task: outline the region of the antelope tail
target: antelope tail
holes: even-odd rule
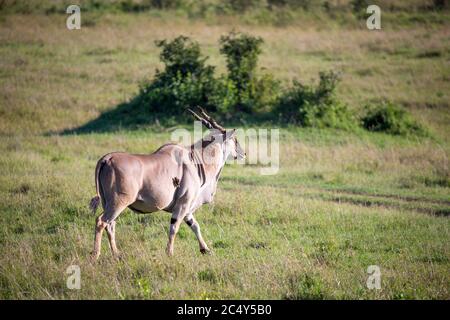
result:
[[[97,195],[91,199],[89,204],[89,208],[91,209],[93,214],[95,214],[96,211],[99,205],[100,201],[100,197],[101,196]]]
[[[102,168],[106,161],[103,156],[103,158],[96,164],[95,176],[96,192],[96,196],[91,199],[89,205],[89,206],[91,210],[94,215],[100,203],[101,198],[100,193],[99,175]]]

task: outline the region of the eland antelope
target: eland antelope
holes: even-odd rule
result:
[[[106,229],[111,250],[114,256],[118,256],[115,238],[115,231],[116,219],[126,207],[138,213],[149,213],[162,210],[172,214],[169,230],[169,238],[166,251],[169,256],[173,255],[174,239],[183,220],[190,226],[198,240],[201,254],[211,252],[201,235],[199,224],[194,217],[194,212],[202,205],[212,201],[216,191],[217,183],[223,167],[228,158],[245,159],[245,153],[236,139],[235,129],[227,130],[222,127],[200,107],[198,113],[188,109],[196,119],[201,121],[212,132],[192,145],[187,147],[172,143],[165,144],[151,154],[130,154],[122,152],[115,152],[107,154],[98,161],[95,171],[96,196],[91,199],[90,207],[94,213],[101,202],[104,211],[96,218],[94,248],[91,258],[98,259],[100,252],[102,233]]]

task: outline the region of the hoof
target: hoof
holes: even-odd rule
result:
[[[98,258],[99,258],[99,254],[94,252],[91,252],[90,255],[89,259],[91,263],[93,263],[97,262]]]
[[[211,251],[207,248],[201,248],[200,251],[203,255],[207,255],[206,254],[210,255],[211,253]]]

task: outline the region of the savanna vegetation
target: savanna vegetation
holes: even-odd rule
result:
[[[186,298],[191,299],[259,298],[280,299],[450,299],[450,238],[449,99],[450,21],[447,1],[377,1],[382,10],[382,31],[368,31],[365,26],[364,1],[91,1],[81,1],[82,30],[65,28],[67,1],[6,1],[0,4],[0,191],[0,299],[75,299],[79,298],[148,299]],[[245,128],[280,128],[280,169],[276,175],[260,175],[261,165],[228,165],[223,172],[214,204],[200,208],[196,216],[213,256],[201,256],[193,233],[183,224],[176,241],[174,258],[164,253],[170,216],[163,212],[140,216],[126,210],[117,221],[117,241],[123,260],[113,260],[104,238],[102,255],[96,264],[88,260],[93,242],[94,217],[86,207],[95,192],[93,172],[98,158],[108,152],[119,150],[147,154],[169,140],[174,129],[182,127],[192,130],[192,119],[183,109],[201,103],[226,126]],[[75,264],[81,267],[81,290],[68,290],[66,268]],[[367,266],[378,265],[381,270],[381,290],[367,289]]]

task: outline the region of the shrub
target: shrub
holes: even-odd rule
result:
[[[165,66],[164,72],[157,70],[155,77],[152,82],[144,84],[141,88],[141,102],[149,106],[152,111],[158,113],[163,113],[167,116],[181,114],[188,107],[193,107],[200,105],[211,110],[216,108],[212,102],[217,95],[218,81],[214,77],[214,67],[206,65],[207,57],[202,57],[198,43],[191,41],[188,37],[180,36],[169,42],[165,40],[157,41],[156,45],[163,49],[159,57]]]
[[[255,37],[242,33],[231,32],[230,34],[221,37],[220,41],[221,45],[220,52],[226,56],[226,60],[228,73],[228,78],[232,83],[234,88],[235,104],[232,112],[258,113],[276,100],[276,98],[279,86],[279,82],[274,79],[271,75],[264,75],[259,78],[256,73],[256,69],[258,57],[261,52],[261,47],[263,40],[259,37]]]
[[[208,57],[202,57],[198,43],[191,40],[185,36],[180,36],[169,42],[166,40],[155,41],[156,45],[162,49],[160,56],[161,61],[165,64],[165,71],[162,75],[172,77],[180,72],[183,77],[189,74],[197,76],[201,76],[205,74],[212,74],[214,71],[214,67],[210,66],[205,66],[205,63]]]
[[[344,128],[348,129],[356,123],[345,105],[338,102],[333,95],[339,79],[335,72],[319,72],[320,81],[316,86],[306,86],[297,81],[293,81],[293,86],[283,92],[279,81],[269,73],[257,75],[256,70],[258,56],[261,52],[262,39],[245,34],[232,32],[220,39],[221,46],[220,50],[226,57],[228,74],[217,78],[214,75],[215,68],[206,64],[207,57],[202,57],[199,44],[184,36],[180,36],[171,41],[157,41],[156,45],[161,48],[160,58],[165,67],[163,71],[156,70],[154,79],[141,85],[140,94],[135,100],[136,105],[144,110],[145,115],[162,119],[174,119],[184,112],[186,108],[192,108],[199,105],[219,116],[236,119],[251,115],[263,119],[278,115],[285,121],[306,126]]]
[[[215,94],[211,96],[211,100],[218,112],[223,115],[230,117],[234,110],[238,100],[238,92],[234,83],[234,82],[229,79],[225,76],[218,79],[218,85]]]
[[[165,66],[164,71],[157,70],[153,81],[142,84],[139,98],[140,104],[144,104],[151,112],[169,117],[179,115],[187,108],[199,105],[210,111],[216,111],[221,115],[225,115],[229,118],[237,115],[242,116],[241,111],[248,113],[258,113],[269,112],[277,99],[279,90],[279,83],[271,74],[263,74],[260,78],[256,76],[257,55],[261,52],[260,46],[262,39],[233,32],[221,38],[221,52],[226,54],[227,60],[228,74],[219,78],[214,77],[214,67],[206,65],[207,57],[202,56],[197,42],[191,41],[188,37],[180,36],[171,41],[157,41],[156,45],[161,48],[160,58]]]
[[[265,7],[266,5],[266,1],[264,0],[227,0],[229,1],[225,1],[221,2],[224,3],[231,7],[231,9],[235,12],[241,13],[249,10],[260,9]]]
[[[368,106],[368,112],[363,116],[362,121],[363,127],[370,131],[384,132],[395,135],[409,135],[414,134],[425,135],[426,133],[424,129],[417,123],[407,111],[389,102],[385,102],[376,106]]]
[[[279,80],[275,79],[273,75],[268,73],[262,75],[256,79],[252,83],[252,94],[253,100],[248,100],[252,107],[252,111],[256,113],[266,113],[270,112],[278,99],[281,89],[281,85]]]
[[[326,128],[324,127],[344,129],[350,130],[356,128],[356,122],[355,118],[350,111],[347,106],[341,102],[336,101],[336,102],[329,104],[321,103],[317,105],[307,105],[305,119],[305,126],[311,127]]]
[[[288,6],[291,8],[296,9],[301,8],[305,10],[308,10],[312,5],[314,1],[312,0],[268,0],[268,2],[269,6],[273,6],[278,7]]]
[[[319,73],[319,82],[317,87],[305,85],[294,79],[292,87],[288,88],[279,99],[278,104],[275,110],[283,120],[289,123],[298,124],[309,127],[328,127],[350,129],[356,126],[356,120],[350,112],[345,104],[338,102],[334,93],[339,79],[337,73],[331,72],[323,72]]]
[[[178,72],[175,76],[170,78],[170,82],[155,82],[142,91],[142,101],[149,106],[151,110],[157,113],[164,113],[165,116],[172,115],[180,115],[187,107],[192,108],[199,105],[212,108],[207,92],[212,90],[211,88],[207,88],[208,84],[189,73],[184,76]]]
[[[151,0],[147,1],[152,5],[150,6],[160,9],[173,9],[184,5],[185,1],[179,0]]]
[[[353,0],[350,2],[352,9],[353,13],[359,18],[361,18],[365,17],[366,13],[366,9],[369,5],[370,4],[368,0]]]
[[[436,10],[444,10],[444,9],[449,7],[449,3],[448,0],[433,0],[432,8]]]

